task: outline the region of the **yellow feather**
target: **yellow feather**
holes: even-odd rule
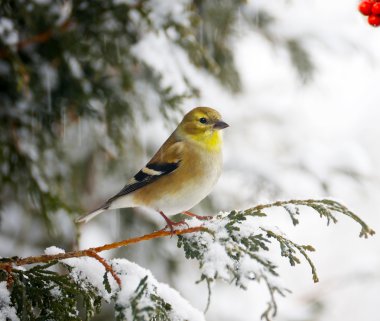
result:
[[[222,139],[220,131],[216,130],[210,130],[205,132],[196,134],[190,136],[192,140],[193,140],[200,144],[204,148],[208,150],[209,151],[220,151],[220,150],[222,146]]]

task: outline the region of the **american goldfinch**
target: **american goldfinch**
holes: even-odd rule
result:
[[[208,195],[217,181],[221,173],[222,163],[222,137],[221,130],[229,126],[223,121],[218,111],[208,107],[197,107],[186,114],[179,125],[147,164],[134,177],[130,179],[120,192],[109,199],[100,207],[84,216],[80,217],[76,222],[87,222],[99,214],[107,210],[140,206],[152,208],[162,215],[172,233],[175,225],[184,224],[184,222],[173,222],[166,215],[181,213],[189,215],[195,215],[188,211]]]

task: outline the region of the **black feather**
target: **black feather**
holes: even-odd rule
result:
[[[141,170],[134,176],[134,179],[138,182],[140,182],[146,179],[150,176],[152,175],[145,173]]]
[[[171,172],[177,168],[179,163],[179,162],[175,163],[156,163],[148,164],[146,167],[149,169],[161,172],[167,174]]]
[[[155,181],[161,177],[166,175],[172,172],[178,168],[180,161],[175,163],[156,163],[148,164],[146,167],[149,169],[161,172],[159,175],[150,175],[145,173],[141,170],[134,176],[135,182],[125,185],[121,191],[111,198],[104,204],[103,208],[108,208],[114,200],[122,196],[126,195],[139,189]]]

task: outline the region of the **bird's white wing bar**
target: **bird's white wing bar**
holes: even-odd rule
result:
[[[107,201],[102,208],[107,209],[115,199],[124,196],[145,186],[149,184],[163,176],[168,174],[172,172],[178,168],[180,161],[175,163],[152,163],[148,164],[142,169],[129,181],[127,185],[125,185],[121,191]]]
[[[159,176],[163,174],[165,172],[155,170],[148,167],[144,167],[141,171],[145,174],[152,176]]]

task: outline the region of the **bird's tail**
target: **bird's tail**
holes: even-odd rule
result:
[[[86,223],[92,219],[96,216],[105,211],[106,209],[103,207],[101,207],[87,214],[82,216],[75,220],[76,223]]]

